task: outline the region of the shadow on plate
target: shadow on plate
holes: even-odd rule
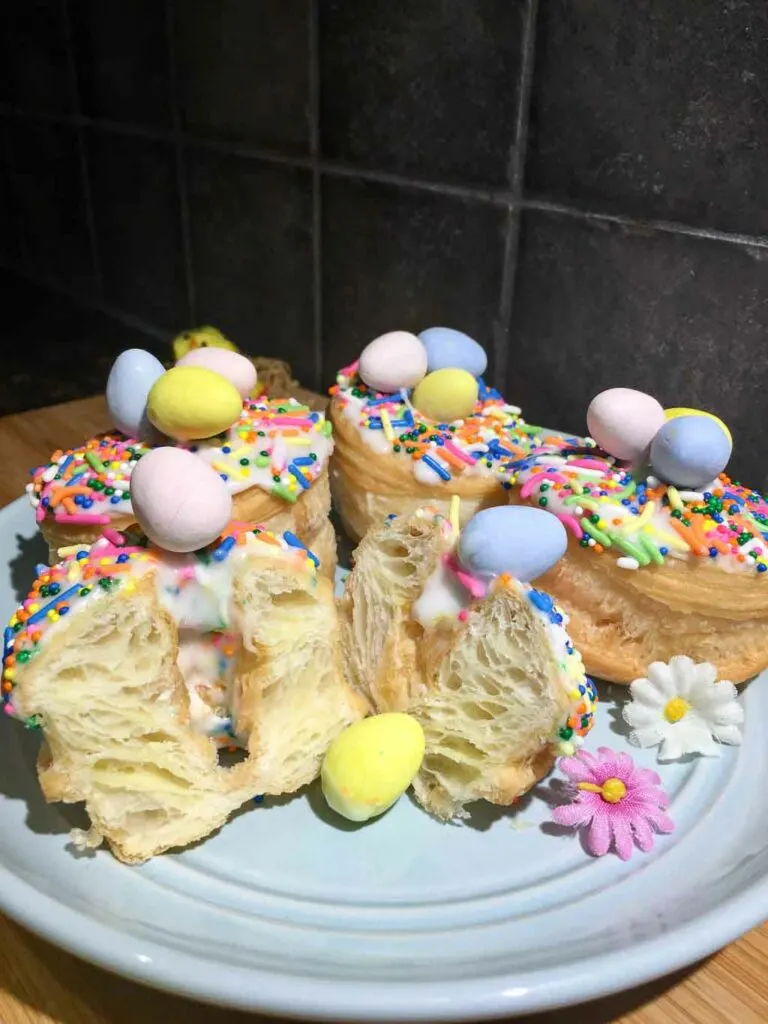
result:
[[[320,780],[316,780],[302,790],[297,796],[301,795],[306,796],[307,802],[313,814],[323,823],[343,832],[356,832],[380,820],[390,813],[391,809],[378,816],[367,821],[357,822],[345,818],[335,812],[328,804],[323,795]]]
[[[336,533],[338,566],[342,569],[350,569],[352,566],[352,554],[357,545],[349,537],[346,533],[342,525],[336,510],[332,508],[330,512],[330,519]]]
[[[47,564],[49,554],[47,545],[40,533],[36,532],[31,538],[16,534],[17,551],[9,564],[11,582],[18,604],[26,597],[30,590],[36,576],[36,565],[41,564]]]
[[[27,806],[26,824],[32,832],[39,834],[68,834],[72,828],[88,828],[89,824],[83,805],[49,804],[44,799],[37,779],[36,764],[40,741],[40,732],[27,728],[21,723],[5,718],[0,723],[0,740],[6,752],[6,770],[0,771],[0,796],[10,800],[23,800]],[[13,771],[7,770],[7,764],[13,764]]]

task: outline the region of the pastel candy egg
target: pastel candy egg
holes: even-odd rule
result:
[[[730,431],[726,424],[718,417],[711,413],[703,410],[679,407],[664,409],[665,418],[668,420],[684,416],[701,416],[708,417],[716,422],[726,434],[732,446],[732,436]]]
[[[153,385],[165,372],[163,365],[153,354],[141,349],[130,349],[121,353],[113,364],[108,377],[106,391],[107,406],[113,423],[121,431],[129,437],[146,439],[151,433],[151,427],[147,419],[146,411],[148,395]]]
[[[625,388],[613,388],[600,393],[591,401],[587,414],[587,424],[590,435],[603,450],[621,460],[636,461],[644,455],[657,431],[665,421],[663,407],[655,398],[642,392]]]
[[[212,542],[223,532],[232,517],[232,498],[225,482],[207,463],[187,450],[169,447],[158,447],[145,454],[134,467],[131,479],[131,495],[133,509],[140,527],[153,543],[164,549],[175,552],[194,551]]]
[[[523,583],[536,579],[557,563],[565,553],[567,546],[567,536],[564,526],[557,517],[542,509],[528,506],[497,506],[478,512],[461,530],[458,545],[458,557],[463,567],[472,575],[486,578],[508,573]]]
[[[148,398],[147,411],[150,421],[164,434],[180,440],[192,440],[210,437],[227,429],[238,419],[242,409],[242,402],[239,392],[231,382],[212,370],[198,366],[176,366],[162,375],[151,388]]]
[[[333,741],[324,758],[321,774],[322,791],[330,807],[340,815],[352,821],[364,821],[381,814],[393,805],[408,788],[419,769],[425,752],[425,740],[422,728],[416,720],[404,713],[386,713],[359,721],[348,727]]]
[[[694,489],[710,484],[726,468],[731,452],[731,443],[728,435],[714,418],[694,415],[676,417],[665,422],[654,438],[650,450],[650,460],[653,473],[661,479],[671,484]]]
[[[418,336],[426,349],[429,372],[447,368],[455,368],[462,369],[476,377],[482,376],[487,367],[487,356],[485,350],[472,338],[460,331],[444,327],[432,327],[421,332]]]
[[[372,389],[385,393],[394,393],[402,388],[410,389],[424,377],[427,369],[427,356],[426,351],[420,340],[413,334],[403,331],[393,331],[377,337],[364,348],[359,359],[358,375]]]
[[[243,400],[247,397],[256,385],[257,373],[255,366],[247,357],[227,349],[214,347],[193,348],[177,362],[176,366],[196,366],[208,369],[229,380],[238,391]]]
[[[412,404],[425,416],[437,422],[446,423],[468,416],[473,410],[478,399],[478,384],[475,377],[464,369],[445,368],[429,373],[415,388],[411,397]]]

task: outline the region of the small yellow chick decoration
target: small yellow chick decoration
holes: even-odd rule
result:
[[[224,336],[217,328],[210,326],[204,326],[183,332],[175,337],[172,343],[174,359],[177,362],[190,351],[198,348],[205,347],[223,348],[231,351],[238,352],[237,347]]]
[[[322,791],[330,807],[340,815],[352,821],[362,822],[383,813],[391,807],[409,787],[420,767],[425,751],[425,740],[422,728],[416,720],[404,713],[385,713],[359,721],[348,727],[336,738],[327,751],[321,770]]]

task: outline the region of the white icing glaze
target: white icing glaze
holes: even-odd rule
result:
[[[240,433],[247,423],[248,428],[270,430],[270,419],[258,420],[258,410],[267,403],[250,402],[250,406],[256,406],[256,410],[248,408],[248,402],[240,421],[228,430],[223,441],[219,438],[198,441],[189,447],[202,459],[221,472],[224,466],[230,491],[234,494],[255,486],[269,492],[274,489],[273,473],[282,471],[297,458],[307,457],[311,452],[317,456],[312,472],[316,477],[326,464],[333,448],[332,438],[324,436],[320,428],[325,421],[320,414],[317,422],[318,428],[305,431],[296,430],[293,435],[282,436],[282,431],[277,433],[273,443],[267,443],[265,449],[272,448],[270,459],[262,466],[255,465],[253,458],[265,440],[257,438],[253,441],[245,441]],[[281,403],[285,408],[285,418],[308,419],[307,413],[295,411],[303,408],[294,398]],[[249,465],[243,468],[239,463],[240,457],[250,457]]]
[[[421,593],[412,606],[412,617],[426,629],[434,626],[442,618],[456,619],[460,612],[469,607],[472,601],[469,591],[459,582],[454,573],[449,570],[444,560],[440,559],[434,570],[426,579]]]
[[[234,639],[226,634],[199,633],[183,629],[179,633],[179,646],[177,665],[183,677],[189,694],[190,718],[192,728],[209,736],[226,737],[234,744],[240,742],[229,734],[233,659],[224,652],[234,648]]]
[[[245,400],[240,418],[223,435],[183,445],[213,467],[225,480],[231,493],[235,494],[253,487],[272,493],[289,503],[294,501],[317,480],[326,466],[333,448],[330,427],[322,413],[309,410],[294,399],[274,400]],[[66,505],[53,507],[58,493],[74,483],[84,490],[67,514],[75,514],[80,525],[99,525],[98,516],[113,518],[133,514],[130,498],[130,476],[137,459],[130,457],[130,451],[145,452],[147,446],[138,441],[111,434],[104,449],[96,438],[81,448],[61,453],[44,469],[38,468],[27,491],[31,504],[37,509],[43,499],[43,508],[38,509],[38,518],[44,514],[59,514]],[[99,459],[107,460],[109,465],[101,465]],[[94,482],[97,490],[89,489]],[[91,502],[84,507],[79,502]]]

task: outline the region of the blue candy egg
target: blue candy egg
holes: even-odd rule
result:
[[[699,488],[712,482],[727,466],[731,452],[731,443],[727,434],[717,421],[704,415],[678,416],[666,422],[655,435],[650,447],[650,460],[653,473],[665,482],[688,488]]]
[[[164,375],[165,369],[160,361],[149,352],[139,349],[129,349],[119,355],[111,368],[107,383],[106,394],[108,408],[114,425],[127,436],[146,440],[152,434],[152,428],[146,417],[146,407],[149,391],[160,376]]]
[[[462,369],[477,377],[481,376],[487,368],[487,355],[482,346],[466,334],[450,328],[442,327],[433,327],[420,332],[419,337],[427,352],[428,364],[428,372],[448,368]]]
[[[564,527],[558,518],[542,509],[526,506],[499,506],[479,511],[461,531],[458,546],[458,557],[463,567],[471,574],[485,578],[507,573],[524,582],[536,579],[558,562],[567,549],[567,535]]]

